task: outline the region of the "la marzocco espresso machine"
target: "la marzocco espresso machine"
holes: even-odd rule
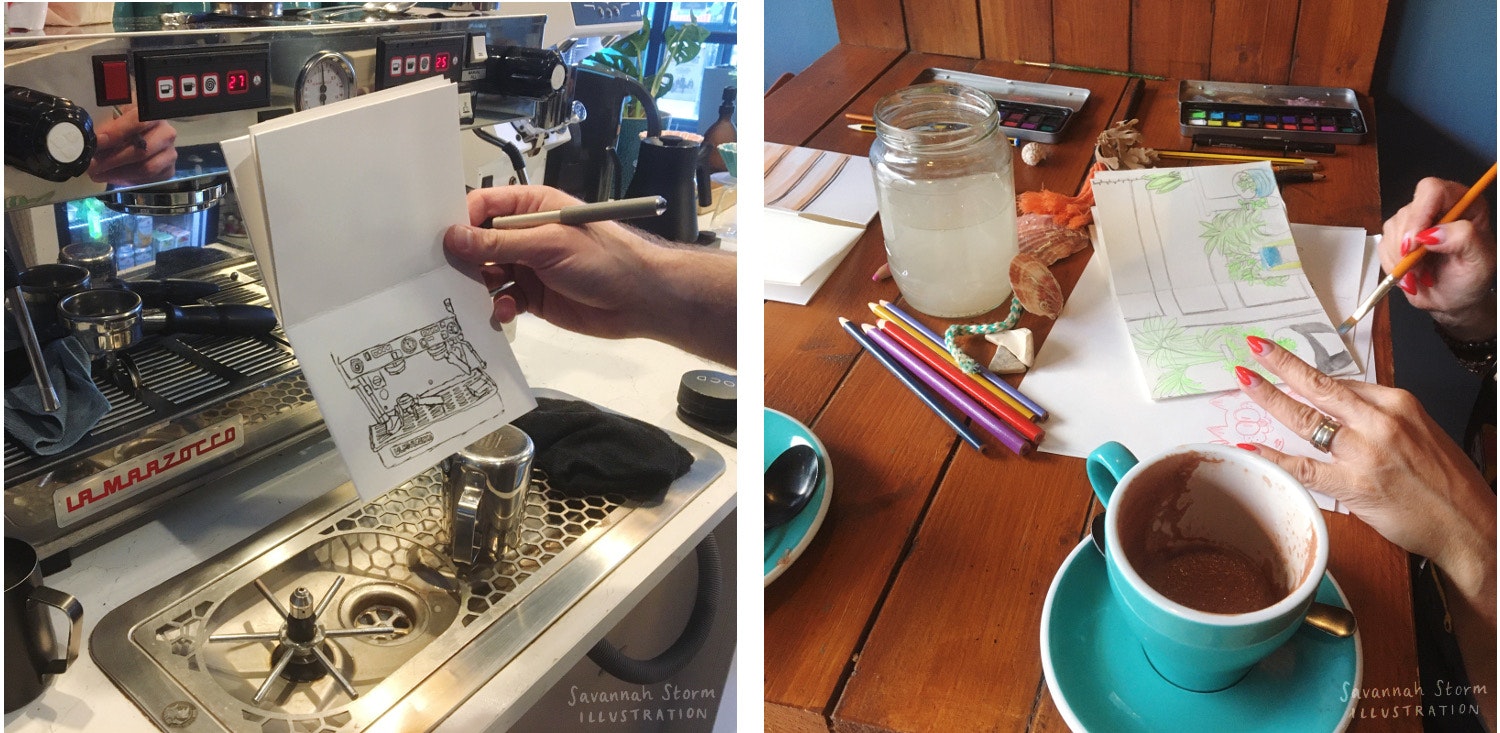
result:
[[[45,410],[42,385],[28,386],[35,373],[47,373],[46,346],[61,335],[47,316],[70,291],[109,285],[141,293],[144,337],[96,358],[67,377],[93,380],[109,405],[101,418],[63,451],[7,429],[4,449],[5,533],[29,541],[52,568],[67,564],[70,553],[105,534],[137,525],[167,503],[258,457],[315,433],[323,423],[282,330],[248,335],[219,331],[192,333],[151,323],[183,305],[269,305],[266,290],[235,213],[219,141],[244,134],[256,122],[411,81],[442,75],[459,85],[461,105],[454,113],[471,187],[528,181],[527,169],[544,171],[547,151],[567,142],[578,115],[568,94],[572,71],[542,42],[548,16],[533,12],[472,13],[411,8],[403,14],[347,6],[250,17],[225,12],[116,18],[114,25],[69,28],[65,34],[5,38],[5,194],[8,303],[31,305],[31,319],[6,318],[6,387],[27,386],[38,395],[14,402],[37,402],[37,421],[68,417]],[[154,164],[106,170],[125,129],[151,129],[124,143],[150,151]],[[60,260],[87,265],[94,278],[88,284],[54,276]],[[572,7],[543,8],[572,28]],[[319,192],[306,190],[307,206],[318,207]]]

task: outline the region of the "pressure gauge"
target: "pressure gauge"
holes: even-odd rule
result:
[[[295,109],[299,111],[313,108],[352,97],[356,86],[356,75],[352,62],[343,54],[331,51],[321,51],[308,60],[299,74],[294,91]]]

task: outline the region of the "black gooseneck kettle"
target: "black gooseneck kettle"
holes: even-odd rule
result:
[[[632,225],[676,242],[697,243],[699,236],[697,206],[712,206],[709,173],[701,142],[674,136],[649,136],[641,143],[636,170],[626,194],[627,198],[656,195],[666,198],[667,210],[659,216],[631,221]]]
[[[572,141],[549,152],[544,182],[589,203],[620,198],[620,162],[615,148],[618,137],[623,104],[628,97],[638,100],[645,107],[648,137],[660,137],[661,131],[660,120],[653,97],[639,81],[607,69],[578,65],[574,70],[575,98],[587,111],[587,117],[572,129]]]

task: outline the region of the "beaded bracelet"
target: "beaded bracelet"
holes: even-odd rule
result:
[[[1494,370],[1496,362],[1496,339],[1493,335],[1489,339],[1466,341],[1457,339],[1439,325],[1434,323],[1435,330],[1462,367],[1475,374],[1484,375]]]

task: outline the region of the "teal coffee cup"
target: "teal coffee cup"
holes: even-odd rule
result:
[[[1106,565],[1111,591],[1154,669],[1168,681],[1189,691],[1210,692],[1234,686],[1255,664],[1288,640],[1301,624],[1326,570],[1329,536],[1320,510],[1306,489],[1286,471],[1263,458],[1238,448],[1208,444],[1182,446],[1142,461],[1121,444],[1110,441],[1094,450],[1086,462],[1090,484],[1106,508],[1105,529]]]

